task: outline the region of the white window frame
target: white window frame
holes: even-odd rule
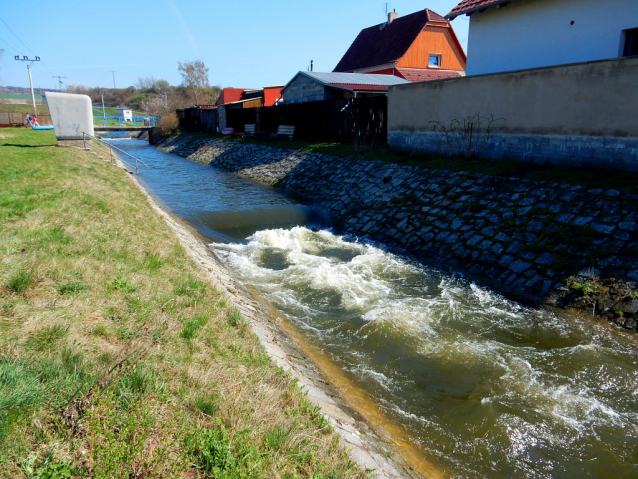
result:
[[[436,68],[440,69],[441,67],[442,54],[429,54],[428,63],[428,68]],[[432,61],[433,57],[436,58],[438,63],[434,66],[431,61]]]

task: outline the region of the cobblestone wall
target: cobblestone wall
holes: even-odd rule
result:
[[[417,258],[439,261],[455,269],[471,273],[504,290],[532,297],[546,297],[553,291],[566,290],[566,278],[575,274],[582,282],[594,280],[599,276],[623,278],[626,285],[598,306],[607,310],[638,310],[638,303],[628,292],[638,278],[638,195],[581,186],[413,167],[220,141],[177,139],[163,144],[163,149],[270,184],[329,211],[340,230],[357,235],[366,235],[382,243],[402,247]]]

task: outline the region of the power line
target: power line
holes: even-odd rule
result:
[[[5,40],[1,38],[0,39],[0,40],[10,47],[15,53],[19,53],[19,50],[18,50],[12,45]]]
[[[9,26],[0,16],[0,20],[19,41],[28,50],[33,54],[35,55],[35,52],[28,47]],[[53,73],[48,66],[43,61],[42,63],[45,67],[52,75]],[[14,48],[15,51],[18,52],[18,50]]]
[[[0,20],[9,30],[24,46],[28,50],[35,55],[35,52],[32,51],[17,35],[7,24],[0,16]]]

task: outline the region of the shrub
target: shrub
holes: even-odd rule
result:
[[[179,129],[179,120],[175,112],[170,112],[163,117],[162,122],[160,126],[160,133],[164,135],[168,135],[176,133]]]

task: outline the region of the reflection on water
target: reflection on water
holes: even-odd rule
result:
[[[149,167],[139,169],[139,178],[142,183],[158,202],[189,223],[203,235],[214,241],[240,241],[257,231],[267,228],[285,228],[299,225],[320,224],[324,221],[316,210],[296,203],[271,188],[220,170],[151,148],[146,141],[135,140],[114,141],[116,146],[145,162]]]
[[[454,276],[447,275],[393,255],[374,246],[303,227],[314,220],[315,213],[258,184],[148,147],[145,142],[133,140],[116,143],[150,165],[140,170],[141,180],[158,200],[215,242],[216,251],[249,283],[288,317],[316,346],[322,349],[396,421],[453,477],[483,478],[638,477],[638,349],[635,339],[604,324],[581,320],[559,320],[554,315],[522,307]]]
[[[463,280],[428,269],[367,244],[350,241],[326,231],[315,232],[303,227],[256,232],[246,244],[216,244],[216,249],[244,278],[289,317],[316,345],[329,353],[392,417],[410,431],[411,436],[456,477],[606,477],[613,469],[615,477],[638,477],[638,403],[637,347],[633,338],[593,322],[559,320],[555,316],[519,306]]]

